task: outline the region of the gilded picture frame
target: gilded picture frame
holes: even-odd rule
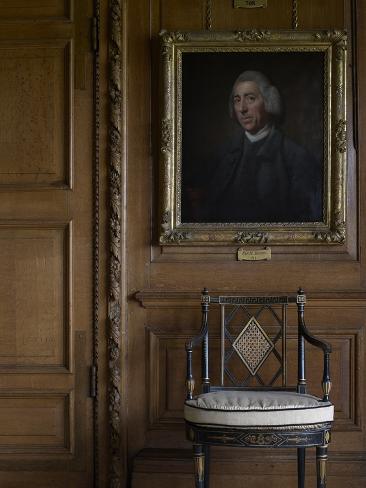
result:
[[[160,164],[161,229],[159,240],[161,245],[256,245],[260,244],[297,245],[342,245],[346,238],[346,72],[347,36],[344,31],[273,31],[252,30],[237,32],[161,32],[161,62],[162,70]],[[275,125],[274,110],[270,113],[262,130],[281,141],[281,151],[277,148],[258,161],[258,155],[249,158],[242,145],[247,144],[246,135],[259,137],[252,125],[258,116],[242,102],[238,102],[237,88],[252,86],[245,76],[253,72],[266,80],[271,90],[277,90],[281,106]],[[232,152],[222,149],[233,134],[240,141]],[[264,101],[263,117],[267,117],[268,103]],[[262,88],[258,88],[260,97],[265,98]],[[237,112],[238,103],[242,103],[241,113]],[[255,81],[255,89],[261,81]]]

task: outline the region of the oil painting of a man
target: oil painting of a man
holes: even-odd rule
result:
[[[217,151],[198,188],[188,185],[185,189],[185,221],[209,223],[269,223],[312,222],[321,221],[323,217],[323,167],[322,154],[315,154],[286,134],[281,125],[284,115],[284,101],[278,89],[262,71],[250,69],[242,72],[234,79],[229,99],[229,114],[237,128],[233,137]]]

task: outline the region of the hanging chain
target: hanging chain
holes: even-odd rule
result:
[[[298,0],[293,0],[292,5],[292,27],[293,29],[297,29],[299,24],[298,13]]]
[[[207,30],[211,30],[212,28],[212,0],[207,0],[206,3],[206,28]]]

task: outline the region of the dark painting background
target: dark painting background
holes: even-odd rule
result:
[[[284,109],[280,129],[296,142],[310,151],[317,158],[323,162],[324,130],[324,53],[293,52],[289,53],[241,53],[182,53],[182,164],[181,219],[183,223],[200,221],[195,210],[198,206],[218,162],[218,156],[236,133],[243,130],[229,115],[229,98],[233,84],[241,72],[248,70],[260,71],[267,76],[280,92]]]

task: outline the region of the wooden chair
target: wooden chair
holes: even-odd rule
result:
[[[292,447],[297,448],[298,488],[305,488],[305,448],[316,445],[317,488],[326,488],[326,464],[331,425],[333,420],[334,408],[329,399],[331,385],[329,370],[330,345],[312,336],[307,330],[304,319],[306,296],[301,289],[294,296],[211,296],[205,288],[202,295],[202,326],[199,334],[186,344],[187,360],[187,395],[184,412],[187,436],[193,443],[195,467],[195,488],[209,488],[209,461],[211,445],[260,448],[277,448]],[[297,387],[288,388],[286,367],[287,351],[286,343],[287,309],[291,304],[297,304],[298,326],[298,370]],[[324,354],[324,366],[322,382],[323,398],[307,395],[305,373],[305,341],[321,349]],[[209,311],[211,305],[220,307],[220,386],[211,386],[209,376]],[[194,383],[192,371],[192,350],[202,343],[202,393],[193,397]],[[271,365],[274,372],[263,366],[265,361]]]

